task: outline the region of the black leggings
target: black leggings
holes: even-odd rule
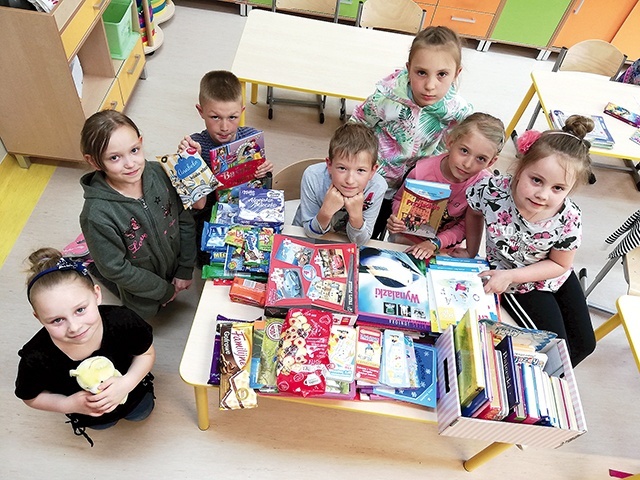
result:
[[[526,328],[532,328],[550,331],[556,333],[558,337],[566,340],[572,363],[574,367],[594,351],[596,346],[596,341],[584,292],[576,275],[573,271],[569,277],[557,292],[540,291],[536,290],[523,294],[516,294],[506,293],[501,295],[501,304],[519,325]]]

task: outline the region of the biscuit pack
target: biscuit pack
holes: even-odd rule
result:
[[[220,393],[220,410],[230,410],[252,408],[257,407],[257,395],[250,385],[250,375],[252,348],[253,325],[248,323],[221,324],[220,333],[221,341],[220,345],[221,373],[219,393]]]

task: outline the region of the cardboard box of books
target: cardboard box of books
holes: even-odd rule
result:
[[[265,309],[265,315],[284,319],[288,310],[293,307],[326,310],[332,312],[334,323],[353,325],[357,317],[358,266],[358,249],[355,244],[334,242],[276,234],[274,238],[269,271]]]
[[[557,338],[545,340],[545,345],[538,351],[545,354],[547,358],[543,371],[556,383],[560,383],[559,377],[562,376],[562,391],[564,395],[564,423],[560,426],[527,423],[523,417],[515,421],[498,421],[463,416],[458,377],[456,343],[454,339],[454,327],[450,326],[436,341],[439,395],[437,409],[439,431],[441,435],[534,446],[556,448],[584,434],[587,430],[586,423],[578,389],[565,341]],[[489,329],[498,336],[502,333],[499,329],[510,329],[509,325],[488,322]],[[542,389],[539,393],[534,388],[524,392],[529,402],[534,394],[543,395]],[[553,416],[551,403],[547,403],[546,415]],[[536,411],[542,416],[543,407],[541,403]],[[467,383],[466,390],[471,388]],[[556,415],[561,411],[556,409]]]

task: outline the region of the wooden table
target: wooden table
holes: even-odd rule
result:
[[[252,9],[248,15],[231,69],[243,84],[243,100],[246,100],[246,83],[252,83],[251,102],[257,104],[257,84],[310,93],[354,100],[363,100],[373,93],[376,83],[396,70],[404,67],[408,59],[409,50],[414,36],[368,29],[281,13]],[[244,126],[244,112],[240,124]]]
[[[198,425],[201,430],[206,430],[210,427],[208,394],[209,388],[218,392],[218,388],[208,384],[216,324],[216,318],[218,314],[231,318],[251,320],[263,316],[264,309],[231,302],[229,298],[229,286],[215,286],[212,281],[206,281],[201,296],[181,361],[179,369],[182,379],[188,384],[194,387]],[[411,404],[395,401],[377,401],[373,402],[287,397],[270,395],[269,398],[311,405],[387,416],[426,423],[437,424],[437,416],[434,410]],[[508,443],[495,442],[463,463],[464,469],[471,471],[513,446]],[[371,240],[368,245],[391,249],[405,250],[406,246]],[[284,233],[304,237],[303,227],[285,226]],[[345,238],[330,233],[326,238],[333,240]]]
[[[532,83],[506,130],[507,138],[511,135],[533,97],[537,95],[550,128],[555,128],[549,118],[549,111],[558,109],[567,114],[602,115],[615,143],[613,149],[591,148],[591,154],[622,159],[625,165],[617,168],[631,173],[639,190],[640,188],[640,178],[634,162],[640,162],[640,146],[629,139],[635,128],[602,112],[609,101],[633,111],[640,112],[640,90],[638,86],[610,81],[608,77],[589,73],[562,71],[557,72],[543,71],[531,71]],[[600,166],[612,167],[609,165],[596,164]]]

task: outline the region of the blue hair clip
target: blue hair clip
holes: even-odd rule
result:
[[[65,257],[61,257],[58,261],[55,266],[44,270],[35,275],[28,284],[27,293],[28,300],[30,301],[30,291],[37,280],[46,275],[53,272],[74,270],[84,277],[88,277],[93,284],[93,281],[87,269],[82,262],[76,262],[69,258]]]

